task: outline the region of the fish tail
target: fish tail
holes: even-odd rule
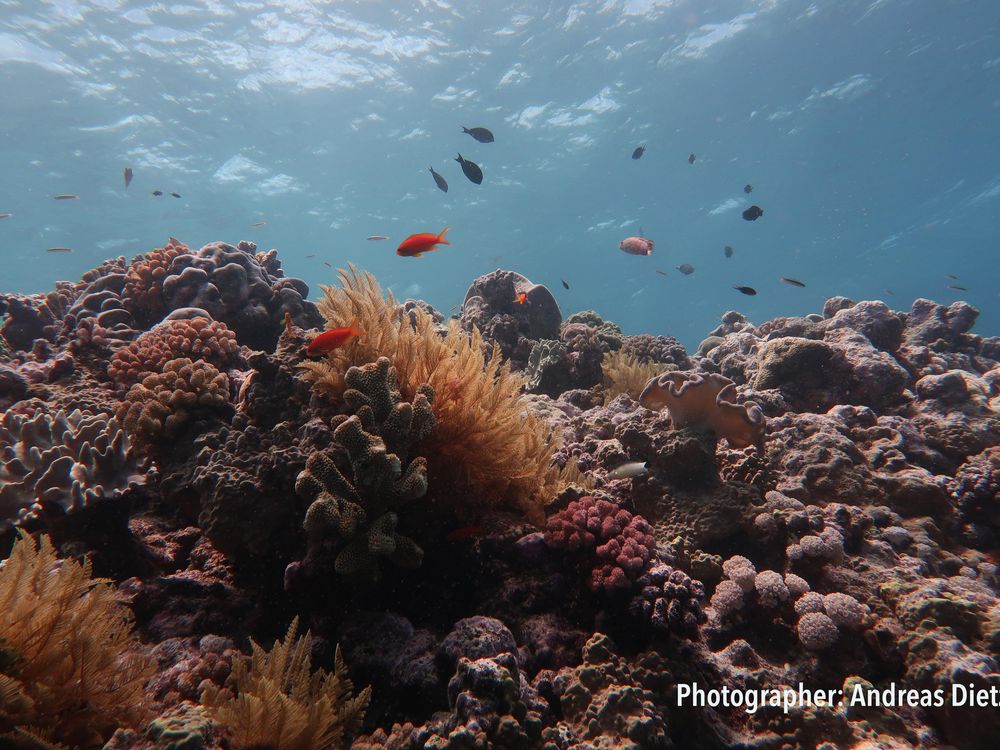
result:
[[[469,129],[464,126],[462,126],[462,129],[463,133],[468,133],[470,132]]]
[[[459,163],[462,163],[464,161],[460,153],[458,153],[458,155],[456,159]]]
[[[446,238],[446,236],[450,228],[451,227],[446,227],[437,237],[437,243],[442,244],[450,245],[451,244]]]

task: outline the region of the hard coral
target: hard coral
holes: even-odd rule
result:
[[[283,641],[276,642],[270,651],[265,651],[251,640],[252,656],[235,659],[233,666],[234,692],[209,684],[202,694],[202,703],[214,720],[226,726],[234,750],[249,750],[266,747],[275,750],[338,750],[360,727],[371,695],[368,687],[352,697],[353,687],[338,647],[333,673],[311,670],[312,635],[308,632],[300,638],[296,637],[298,618],[294,618]]]
[[[37,407],[32,415],[8,411],[0,417],[0,530],[25,519],[44,517],[54,511],[67,512],[85,507],[102,498],[115,497],[140,482],[126,433],[115,417],[103,412],[50,410],[46,405],[29,403]]]
[[[0,645],[14,661],[0,666],[0,729],[13,733],[0,736],[0,744],[31,733],[77,748],[99,748],[121,724],[137,727],[144,717],[143,687],[155,668],[152,660],[137,654],[131,632],[131,612],[118,601],[109,580],[91,578],[90,562],[78,563],[71,559],[59,560],[49,539],[43,536],[38,543],[26,536],[18,539],[0,571]]]
[[[378,557],[386,557],[400,565],[413,568],[421,563],[423,552],[413,540],[397,532],[398,510],[403,504],[423,496],[427,490],[426,460],[422,456],[409,461],[408,456],[413,447],[433,431],[436,424],[431,405],[434,394],[428,386],[420,387],[412,403],[403,401],[396,387],[396,375],[387,358],[382,357],[375,363],[349,369],[345,378],[348,387],[343,396],[355,415],[335,418],[334,441],[346,455],[348,479],[326,453],[314,452],[296,482],[296,492],[310,503],[304,522],[313,555],[334,535],[347,542],[337,553],[334,566],[338,574],[374,577],[378,576]]]
[[[165,321],[142,335],[128,346],[118,349],[108,365],[108,375],[120,385],[127,387],[143,379],[148,374],[160,373],[168,361],[185,357],[195,360],[202,360],[224,370],[236,363],[239,350],[235,334],[224,324],[205,317]]]
[[[154,249],[132,260],[126,273],[122,300],[126,308],[144,325],[148,325],[161,319],[165,309],[162,288],[164,279],[169,275],[172,264],[178,256],[191,253],[190,247],[171,237],[165,245]]]
[[[232,410],[229,401],[229,382],[227,376],[212,365],[202,361],[194,362],[186,358],[171,360],[164,365],[162,373],[149,375],[130,389],[118,409],[117,415],[138,449],[149,454],[161,453],[169,448],[169,442],[176,439],[185,425],[200,415],[226,415]]]

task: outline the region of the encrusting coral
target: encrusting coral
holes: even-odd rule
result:
[[[296,492],[310,503],[304,522],[312,556],[335,535],[347,542],[336,555],[334,567],[339,574],[378,577],[378,557],[385,557],[404,567],[419,567],[423,551],[412,539],[397,532],[398,510],[405,503],[424,496],[427,490],[426,460],[422,457],[407,460],[412,447],[434,430],[435,421],[431,406],[434,394],[428,386],[421,386],[411,403],[403,401],[396,387],[395,370],[384,356],[378,362],[347,370],[344,398],[354,411],[354,415],[335,417],[334,442],[345,454],[350,466],[348,479],[330,456],[322,452],[313,453],[296,481]]]
[[[370,688],[365,688],[356,697],[338,646],[333,673],[311,670],[312,637],[309,632],[297,638],[298,617],[291,624],[284,641],[277,641],[269,652],[251,640],[252,656],[234,659],[232,675],[235,693],[210,683],[202,693],[201,701],[213,719],[227,727],[233,750],[252,750],[262,748],[273,750],[338,750],[360,727],[370,699]]]
[[[144,717],[143,687],[154,671],[153,661],[135,651],[130,610],[119,602],[108,580],[92,578],[89,560],[81,564],[71,559],[59,559],[50,541],[43,535],[37,543],[28,536],[19,537],[0,571],[0,644],[5,658],[0,663],[0,744],[27,740],[32,734],[76,748],[99,748],[120,725],[137,727]]]
[[[315,388],[336,399],[344,392],[344,375],[350,366],[368,364],[385,355],[397,372],[398,385],[404,400],[413,400],[420,386],[429,385],[435,394],[432,406],[437,425],[420,449],[427,458],[432,487],[447,487],[447,500],[472,510],[490,506],[516,507],[537,523],[543,519],[542,505],[554,492],[561,478],[550,462],[555,448],[548,426],[524,407],[520,395],[524,380],[509,369],[497,347],[487,356],[478,330],[467,335],[454,323],[441,338],[430,315],[417,308],[406,314],[390,293],[384,297],[372,275],[352,269],[340,272],[341,287],[323,287],[324,298],[318,305],[329,327],[344,326],[356,319],[365,334],[348,346],[331,351],[323,361],[302,363]]]

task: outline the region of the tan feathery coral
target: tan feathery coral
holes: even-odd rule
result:
[[[283,642],[279,641],[267,652],[251,640],[252,655],[234,660],[232,675],[236,693],[211,684],[204,690],[201,700],[213,719],[228,728],[234,750],[265,748],[273,750],[325,750],[343,747],[344,741],[359,730],[370,699],[370,687],[351,698],[353,687],[338,647],[336,651],[334,672],[328,674],[322,670],[311,673],[312,636],[308,631],[301,639],[296,637],[298,618],[294,618]]]
[[[609,402],[619,395],[624,393],[629,395],[633,400],[637,400],[649,380],[665,370],[676,368],[674,366],[655,363],[642,363],[637,358],[620,351],[606,353],[602,361],[602,368],[605,404]]]
[[[0,736],[0,744],[29,740],[31,733],[76,748],[99,748],[120,725],[137,727],[145,717],[143,709],[143,687],[155,669],[153,661],[135,652],[130,611],[117,600],[114,589],[106,579],[92,579],[89,561],[82,564],[70,559],[59,560],[49,539],[43,535],[37,543],[25,534],[18,539],[0,571],[0,641],[6,658],[0,664],[0,725],[12,733]]]
[[[434,389],[433,411],[438,427],[416,450],[428,459],[431,487],[449,485],[448,498],[465,507],[505,505],[521,509],[531,520],[540,521],[544,515],[542,507],[560,485],[559,471],[552,469],[551,460],[556,444],[547,425],[527,409],[520,399],[524,379],[504,365],[498,348],[488,355],[477,329],[468,337],[454,322],[442,338],[428,313],[416,308],[406,315],[391,293],[384,296],[373,276],[352,267],[339,271],[341,287],[324,286],[319,308],[330,327],[344,326],[356,319],[365,334],[348,346],[332,351],[323,361],[302,363],[313,386],[337,399],[343,394],[346,369],[387,357],[396,370],[403,399],[412,400],[419,385],[428,384]]]
[[[147,453],[154,452],[157,444],[175,438],[181,427],[196,414],[224,411],[229,408],[229,378],[209,363],[182,358],[167,362],[162,373],[149,375],[131,388],[118,408],[117,415],[136,448]]]
[[[238,356],[239,348],[235,333],[224,324],[205,317],[167,321],[158,325],[127,346],[119,349],[112,358],[108,367],[108,373],[113,380],[126,387],[138,382],[147,374],[159,373],[168,361],[186,356],[194,360],[201,359],[223,369],[233,364]]]

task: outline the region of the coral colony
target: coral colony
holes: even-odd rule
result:
[[[734,311],[691,353],[668,335],[629,335],[591,310],[564,316],[550,290],[508,270],[474,279],[457,316],[449,320],[421,300],[395,300],[367,273],[351,267],[313,303],[304,282],[284,275],[276,251],[216,242],[196,250],[173,240],[131,260],[115,259],[44,295],[0,294],[0,532],[0,745],[6,748],[310,750],[326,749],[843,748],[1000,748],[1000,339],[970,334],[978,311],[961,301],[946,307],[920,298],[905,312],[878,302],[832,298],[818,314],[753,323]]]

